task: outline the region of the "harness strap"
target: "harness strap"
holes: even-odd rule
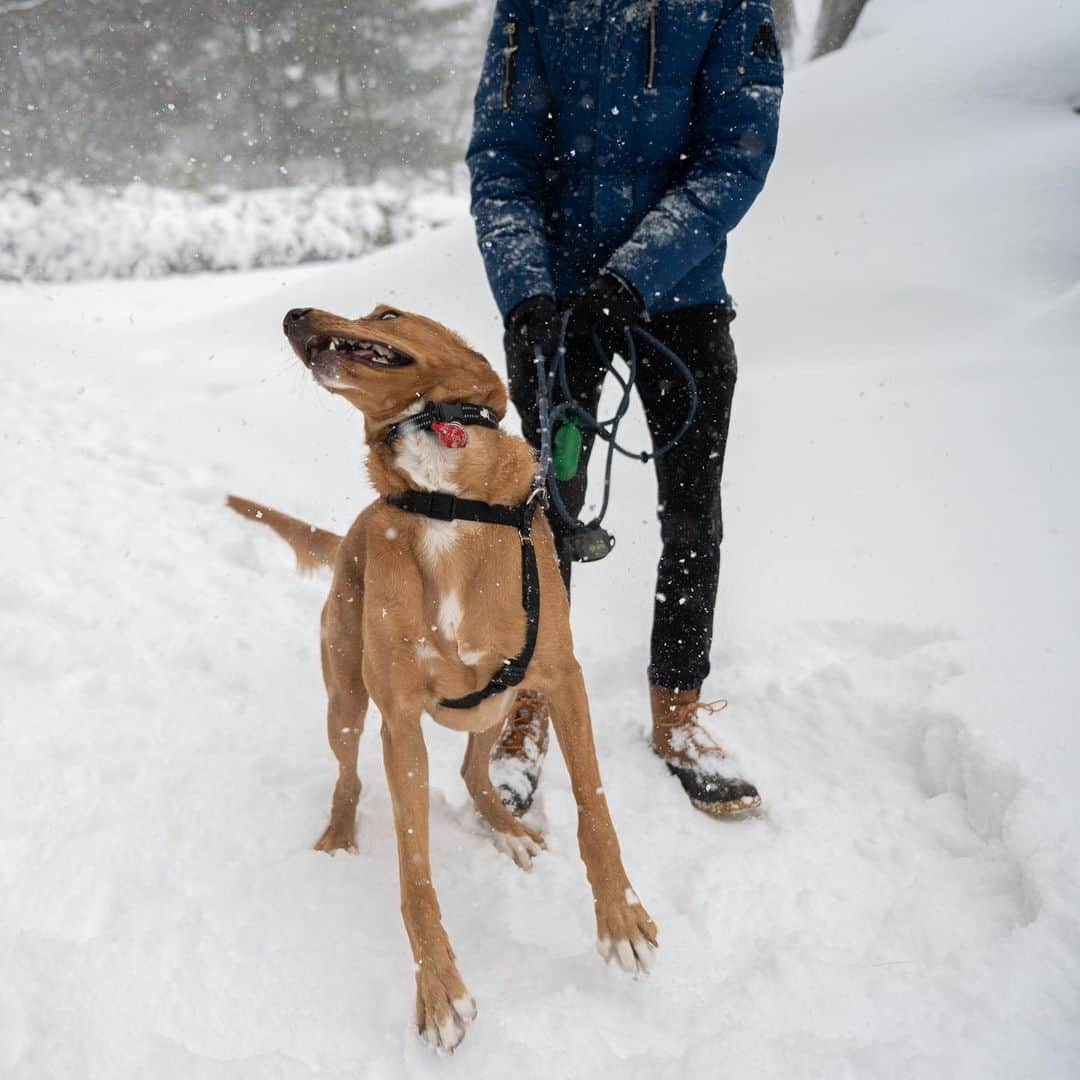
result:
[[[511,506],[460,498],[450,493],[439,491],[426,492],[408,490],[387,495],[387,502],[394,507],[439,521],[465,520],[473,522],[511,526],[527,533],[526,511],[530,510],[530,504]],[[531,523],[531,512],[527,519]]]
[[[428,430],[436,423],[455,423],[466,426],[475,425],[494,429],[499,427],[498,417],[491,408],[470,403],[456,403],[434,402],[426,404],[423,410],[390,426],[385,435],[385,442],[390,446],[399,437],[418,430]]]
[[[540,596],[539,577],[531,531],[538,500],[532,499],[521,505],[511,506],[459,498],[447,492],[421,492],[409,490],[387,496],[387,502],[396,508],[440,521],[462,520],[513,527],[518,530],[521,543],[522,604],[526,617],[525,645],[516,657],[505,660],[485,687],[459,698],[440,700],[440,706],[455,709],[471,709],[489,697],[518,685],[524,678],[536,647],[540,613]]]

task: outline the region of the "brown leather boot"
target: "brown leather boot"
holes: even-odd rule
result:
[[[503,804],[517,816],[523,815],[531,806],[539,781],[542,764],[548,748],[550,715],[547,701],[539,691],[524,690],[516,694],[512,710],[505,722],[502,734],[491,753],[490,775]]]
[[[738,770],[723,749],[698,721],[698,714],[703,711],[711,715],[725,707],[727,703],[722,701],[706,703],[700,700],[700,689],[672,690],[656,685],[650,685],[650,698],[653,720],[652,748],[678,779],[695,807],[711,815],[724,816],[746,812],[760,806],[761,798],[755,786],[738,776]]]

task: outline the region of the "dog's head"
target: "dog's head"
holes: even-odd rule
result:
[[[370,432],[397,420],[418,402],[469,402],[489,407],[501,418],[505,413],[507,398],[505,387],[486,359],[445,326],[428,318],[380,303],[369,315],[351,319],[316,309],[293,309],[286,314],[283,329],[292,347],[322,387],[346,399],[365,414]]]

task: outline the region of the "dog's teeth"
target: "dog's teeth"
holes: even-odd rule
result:
[[[337,341],[331,340],[328,346],[329,351],[336,351],[337,347]]]

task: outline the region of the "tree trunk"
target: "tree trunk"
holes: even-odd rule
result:
[[[793,58],[793,51],[798,29],[798,23],[793,0],[774,0],[774,15],[777,33],[782,53],[786,59]]]
[[[823,0],[815,32],[815,39],[812,57],[817,58],[842,47],[852,32],[860,15],[868,0]]]

